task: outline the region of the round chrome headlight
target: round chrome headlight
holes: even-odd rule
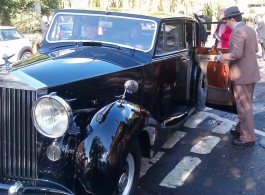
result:
[[[50,94],[52,95],[47,95],[43,96],[36,101],[33,106],[32,113],[32,117],[34,125],[40,133],[48,137],[53,138],[57,138],[65,134],[73,120],[72,110],[67,102],[55,94]]]

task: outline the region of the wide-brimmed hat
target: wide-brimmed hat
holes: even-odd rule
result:
[[[223,20],[228,18],[232,18],[234,16],[242,15],[243,13],[244,12],[240,12],[237,6],[233,6],[228,8],[224,11],[224,17],[222,18]]]

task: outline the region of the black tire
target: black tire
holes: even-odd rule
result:
[[[23,55],[21,55],[19,60],[23,60],[28,58],[28,57],[32,55],[32,53],[30,51],[26,51],[21,54]]]
[[[131,146],[123,168],[123,171],[119,180],[118,185],[118,193],[116,194],[123,195],[135,195],[138,184],[140,172],[141,162],[141,153],[140,146],[138,140],[135,140]],[[126,183],[125,181],[126,179]]]

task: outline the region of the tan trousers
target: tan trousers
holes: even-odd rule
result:
[[[251,142],[255,141],[254,126],[253,109],[252,104],[252,100],[254,89],[255,83],[251,83],[253,84],[234,84],[233,87],[234,95],[236,103],[238,115],[238,122],[236,126],[235,130],[241,134],[239,140],[247,142]]]

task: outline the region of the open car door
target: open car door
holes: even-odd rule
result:
[[[198,47],[196,54],[196,59],[204,75],[204,80],[206,88],[206,100],[205,105],[212,108],[233,113],[237,113],[236,106],[231,83],[229,76],[229,66],[226,64],[214,61],[215,56],[217,56],[219,52],[224,53],[228,53],[228,49],[223,49],[212,47],[213,48],[202,47]]]

